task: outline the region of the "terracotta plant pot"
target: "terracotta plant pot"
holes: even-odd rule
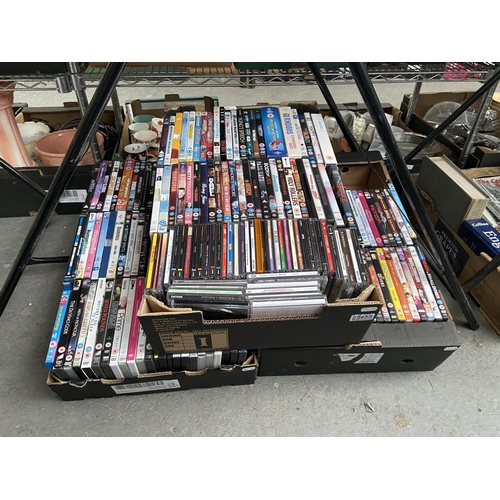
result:
[[[35,149],[40,162],[45,166],[60,166],[65,155],[71,143],[76,132],[76,129],[62,130],[48,134],[37,141],[35,145]],[[84,156],[78,165],[91,165],[95,163],[89,145]],[[96,133],[100,152],[102,157],[104,151],[104,136],[99,132]]]

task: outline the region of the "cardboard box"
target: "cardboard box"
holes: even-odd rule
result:
[[[142,114],[149,114],[159,118],[164,118],[166,110],[176,108],[180,106],[194,105],[196,110],[201,111],[205,110],[212,111],[217,99],[208,96],[189,98],[181,98],[176,94],[166,94],[163,99],[138,99],[125,103],[125,110],[126,110],[122,132],[116,149],[116,153],[119,157],[124,158],[124,148],[130,143],[130,139],[128,127],[132,122],[133,117]]]
[[[453,101],[461,104],[475,93],[473,92],[439,92],[435,93],[421,93],[419,94],[412,118],[409,125],[414,132],[428,135],[434,130],[433,126],[426,122],[423,118],[428,110],[435,104],[445,101]],[[500,164],[500,152],[495,152],[487,148],[479,147],[474,147],[466,163],[465,168],[484,167]],[[441,135],[437,140],[449,149],[457,158],[460,156],[462,149],[450,140]],[[402,117],[405,121],[411,98],[411,94],[405,94],[401,103]],[[492,101],[492,108],[497,110],[498,103]],[[499,133],[490,135],[500,137]]]
[[[48,387],[59,396],[62,400],[69,401],[93,398],[107,398],[119,395],[147,394],[161,392],[169,392],[199,388],[207,388],[234,385],[247,385],[255,383],[258,368],[256,355],[252,354],[242,365],[224,366],[219,369],[204,370],[197,372],[170,372],[145,374],[133,379],[109,380],[91,380],[80,382],[61,382],[49,372],[47,382]]]
[[[345,299],[325,306],[320,316],[310,317],[278,318],[267,320],[236,319],[232,320],[204,320],[202,312],[189,309],[176,309],[170,308],[152,296],[144,296],[138,315],[142,326],[154,351],[158,353],[196,350],[229,349],[247,349],[251,350],[265,348],[341,345],[360,342],[381,307],[378,293],[374,290],[367,301],[361,301],[354,299]]]
[[[300,349],[264,349],[260,353],[258,376],[299,375],[341,373],[359,373],[425,371],[433,370],[451,356],[460,347],[460,341],[454,322],[433,322],[424,324],[413,323],[373,324],[360,343],[354,345]]]
[[[43,201],[40,195],[6,171],[0,168],[0,191],[2,195],[0,199],[0,217],[13,217],[34,215],[39,209]],[[42,121],[50,125],[54,130],[58,130],[69,121],[81,118],[81,111],[76,102],[66,102],[63,106],[53,107],[24,107],[16,117],[16,121],[20,123],[31,121]],[[81,212],[91,178],[93,166],[78,166],[66,189],[67,194],[57,206],[55,212],[59,214],[77,214]],[[49,189],[58,168],[41,166],[39,167],[21,167],[16,169],[44,189]],[[113,109],[110,105],[105,110],[99,120],[105,125],[114,126],[115,117]]]
[[[421,192],[423,201],[438,236],[442,242],[461,284],[466,282],[487,264],[492,258],[484,253],[476,255],[449,225],[437,215],[431,199]],[[471,296],[475,299],[479,307],[480,311],[497,333],[500,335],[500,297],[499,293],[500,287],[500,268],[497,268],[470,291]],[[492,172],[490,168],[465,170],[464,173],[482,176],[486,172]]]

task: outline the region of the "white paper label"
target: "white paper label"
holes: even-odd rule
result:
[[[338,355],[341,361],[346,361],[348,362],[352,360],[361,355],[360,353],[339,353]]]
[[[122,385],[115,385],[111,386],[114,391],[118,394],[154,391],[168,389],[176,389],[180,388],[180,384],[177,379],[172,380],[163,380],[130,384]]]
[[[350,319],[350,322],[365,321],[373,321],[375,314],[354,314],[356,315],[352,315]]]
[[[63,191],[59,201],[61,203],[81,203],[85,202],[87,195],[87,191],[82,189],[76,190],[67,190]]]
[[[364,307],[366,308],[362,308],[361,311],[363,313],[377,311],[377,307]]]
[[[384,354],[385,353],[365,353],[362,358],[356,361],[355,363],[363,364],[366,363],[378,363],[378,362]]]
[[[452,346],[448,347],[446,347],[445,346],[444,351],[454,351],[458,349],[458,347],[456,346]]]
[[[242,368],[242,371],[250,371],[255,370],[255,366],[249,366],[251,367],[246,367]]]

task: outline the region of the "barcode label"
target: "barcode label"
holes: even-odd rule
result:
[[[62,194],[59,201],[61,203],[81,203],[85,202],[87,195],[87,191],[82,189],[80,190],[65,190]]]
[[[373,321],[375,314],[354,314],[356,315],[352,315],[350,319],[351,322],[360,321]]]
[[[115,385],[111,386],[114,391],[118,394],[132,393],[137,392],[154,391],[168,389],[176,389],[180,388],[180,384],[177,379],[173,380],[163,380],[147,382],[129,384],[119,385]]]

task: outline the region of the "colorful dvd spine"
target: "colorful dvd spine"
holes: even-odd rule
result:
[[[382,266],[378,258],[378,255],[376,249],[370,249],[369,251],[372,262],[375,269],[383,296],[384,300],[391,322],[398,322],[399,319],[395,304],[393,302],[392,295],[388,287],[388,283],[385,278],[385,274],[383,270]],[[385,265],[384,269],[388,267]]]
[[[360,218],[361,224],[365,231],[368,242],[366,246],[376,247],[377,245],[376,241],[374,236],[364,208],[357,190],[350,190],[351,195],[353,202],[353,215],[355,209]]]
[[[120,298],[122,287],[122,280],[115,280],[113,290],[110,301],[108,316],[103,344],[102,352],[100,358],[100,368],[104,373],[104,378],[113,379],[114,375],[109,366],[109,362],[112,350],[112,346],[118,311],[120,304]]]
[[[76,314],[71,334],[67,346],[63,364],[63,369],[67,377],[72,380],[81,380],[80,374],[77,374],[73,368],[73,362],[82,323],[83,316],[89,291],[91,280],[85,278],[82,282],[77,308]]]
[[[63,286],[63,290],[61,296],[54,324],[45,362],[45,365],[50,371],[53,367],[58,345],[62,330],[64,325],[64,321],[71,293],[73,287],[72,283],[65,283]]]
[[[255,160],[258,183],[259,194],[260,202],[262,213],[262,218],[266,219],[270,218],[270,212],[268,195],[267,190],[266,177],[264,172],[263,161],[262,159]]]
[[[96,214],[94,226],[90,243],[89,248],[89,252],[83,276],[84,279],[90,279],[92,275],[94,264],[95,259],[97,252],[100,235],[102,226],[103,216],[103,212],[97,212]]]
[[[302,162],[308,185],[309,190],[314,206],[316,214],[316,218],[322,219],[326,219],[325,213],[322,205],[315,178],[311,165],[308,159],[304,158],[303,157]]]
[[[178,163],[173,163],[171,166],[171,179],[169,189],[168,202],[169,206],[168,211],[168,227],[175,225],[177,221],[177,202],[179,179],[179,168],[180,168]],[[150,227],[150,234],[156,231],[151,231],[151,224]],[[158,172],[157,177],[158,179]]]
[[[384,194],[383,190],[375,189],[374,191],[375,195],[379,202],[383,212],[387,220],[388,225],[395,241],[396,246],[401,246],[404,244],[400,229],[395,217],[390,209],[390,205]]]
[[[287,219],[291,218],[298,219],[302,218],[303,214],[301,208],[299,196],[295,182],[295,177],[292,169],[290,164],[290,160],[287,156],[281,159],[283,166],[283,172],[284,172],[290,205],[289,206],[291,210],[291,215],[294,217],[290,217],[288,212],[286,213]]]
[[[345,194],[345,190],[339,169],[336,165],[328,165],[328,172],[331,178],[332,184],[340,206],[342,209],[344,215],[346,226],[352,228],[356,228],[356,226],[350,205]]]
[[[194,111],[189,111],[188,128],[186,147],[186,162],[192,162],[194,159],[194,148],[195,134],[196,112]]]
[[[284,161],[287,158],[285,157],[281,159],[275,159],[279,183],[279,191],[281,195],[282,199],[283,207],[283,214],[281,219],[294,218],[294,214],[292,206],[292,200],[289,191],[287,177],[285,171],[284,165]]]
[[[127,364],[127,356],[132,324],[135,302],[135,293],[137,282],[137,278],[130,278],[130,286],[127,300],[127,304],[125,313],[120,345],[117,363],[120,370],[125,378],[130,378],[132,375]]]
[[[239,201],[238,184],[236,167],[234,162],[229,162],[227,166],[228,170],[229,180],[229,195],[231,218],[234,222],[240,219]]]
[[[317,169],[319,173],[322,184],[323,184],[329,206],[332,213],[333,218],[332,222],[339,227],[344,227],[344,223],[339,206],[336,199],[333,189],[324,164],[319,162],[317,165]]]
[[[87,221],[87,216],[81,215],[79,219],[75,236],[73,244],[72,251],[69,261],[68,267],[63,281],[65,283],[69,282],[73,279],[73,275],[78,272],[79,256],[80,250],[83,243],[85,232],[85,228]]]
[[[97,210],[97,206],[102,191],[108,167],[108,161],[101,161],[98,175],[93,192],[93,195],[90,201],[89,211]]]
[[[389,269],[383,249],[378,246],[375,250],[379,264],[391,297],[391,302],[394,306],[398,321],[402,322],[406,322],[406,317],[399,299],[399,296],[395,287],[392,276]]]
[[[124,166],[122,161],[114,161],[106,193],[106,197],[103,206],[102,210],[105,212],[110,211],[113,195],[117,181],[119,177],[120,167]]]
[[[299,116],[296,109],[292,107],[292,119],[294,127],[298,140],[300,148],[302,158],[307,158],[308,154],[307,148],[305,142],[300,121]]]
[[[155,175],[154,190],[153,204],[151,214],[151,220],[149,229],[150,233],[158,232],[159,228],[160,208],[161,199],[162,195],[163,181],[163,177],[164,167],[157,167]]]
[[[240,220],[244,220],[248,218],[247,207],[247,202],[246,183],[245,179],[244,168],[241,160],[235,162],[236,176],[236,183],[238,196],[238,200],[239,216]]]
[[[221,134],[220,111],[220,106],[214,106],[213,113],[213,158],[215,162],[221,162]]]
[[[194,169],[194,164],[191,160],[186,163],[186,177],[185,200],[185,215],[184,224],[193,224],[193,191]]]
[[[369,282],[375,286],[378,291],[379,296],[382,301],[382,306],[376,317],[376,322],[391,322],[391,317],[390,317],[386,303],[386,298],[383,292],[381,284],[378,278],[376,270],[369,250],[365,250],[364,254],[369,280]],[[384,288],[385,286],[385,280],[384,282]]]
[[[124,166],[116,205],[115,210],[120,211],[125,211],[127,208],[132,181],[133,173],[135,164],[134,160],[126,160]]]
[[[113,211],[109,213],[109,220],[107,224],[107,228],[103,245],[101,263],[100,261],[99,267],[98,274],[97,278],[91,278],[94,279],[102,278],[106,277],[111,251],[113,243],[113,237],[115,229],[116,220],[119,212]],[[103,234],[103,229],[101,229],[101,234]]]
[[[243,112],[241,108],[237,108],[236,113],[237,126],[238,136],[238,143],[239,159],[246,159],[248,155],[247,152],[246,138],[245,125],[243,116]]]
[[[416,249],[418,253],[422,266],[428,280],[431,289],[434,295],[436,303],[440,313],[442,321],[449,321],[449,316],[447,310],[441,295],[436,285],[427,261],[421,249],[418,246]]]
[[[257,129],[257,137],[259,149],[259,158],[264,158],[268,156],[268,151],[266,145],[266,138],[264,132],[264,127],[262,113],[262,109],[255,109],[255,118]]]
[[[133,170],[132,177],[126,208],[126,212],[131,212],[133,209],[138,184],[140,169],[140,163],[136,162]]]
[[[201,112],[196,112],[195,115],[194,137],[193,152],[193,162],[200,162],[201,144],[201,134],[202,120],[202,116]]]
[[[208,165],[206,161],[200,162],[200,223],[208,223],[209,218],[208,191],[209,193],[208,178]]]
[[[180,145],[183,121],[183,113],[178,111],[175,115],[174,128],[172,143],[171,163],[179,161]]]
[[[411,238],[406,225],[402,217],[399,209],[388,189],[384,190],[384,194],[389,205],[391,211],[397,223],[405,245],[413,245],[413,241]]]
[[[278,214],[276,198],[275,194],[270,166],[270,159],[264,158],[263,157],[262,162],[266,185],[266,190],[268,199],[270,215],[271,218],[278,218]]]
[[[87,223],[83,237],[78,264],[75,273],[75,279],[82,279],[84,275],[86,267],[86,263],[89,255],[91,241],[92,239],[96,216],[96,212],[90,212],[87,219]]]
[[[302,218],[310,218],[308,204],[306,194],[304,190],[303,183],[299,169],[298,162],[300,163],[303,160],[299,159],[290,158],[289,161],[297,192],[297,195],[299,199],[300,209]]]
[[[90,366],[93,373],[99,378],[106,378],[106,374],[101,368],[101,362],[107,328],[107,324],[109,319],[109,314],[115,280],[107,280],[105,286],[104,296],[99,320],[94,349],[91,365]]]
[[[144,289],[144,278],[137,278],[131,323],[129,339],[127,351],[126,363],[129,371],[132,377],[138,376],[140,372],[136,362],[137,351],[140,329],[140,324],[138,316],[138,312],[142,301]]]
[[[258,126],[256,118],[256,114],[257,110],[251,109],[250,111],[249,109],[250,127],[252,140],[253,158],[258,159],[261,155],[260,156],[261,147],[259,143],[261,142],[262,146],[265,151],[265,144],[260,141],[259,140]]]
[[[376,244],[371,246],[383,246],[383,241],[379,233],[378,228],[375,222],[371,211],[365,198],[363,190],[357,190],[358,197],[361,204],[369,226],[372,234]]]
[[[314,151],[306,119],[304,114],[299,114],[298,117],[302,133],[302,137],[305,145],[305,149],[306,153],[303,157],[309,159],[309,161],[316,161],[315,158]]]
[[[66,355],[68,343],[72,332],[78,308],[79,297],[81,293],[82,280],[79,279],[74,281],[69,298],[67,308],[58,342],[53,365],[51,369],[61,380],[69,380],[68,374],[64,371],[63,367]]]
[[[317,163],[325,163],[321,150],[320,146],[312,120],[311,113],[305,111],[304,116],[305,120],[308,130],[314,154],[314,157]]]
[[[85,352],[85,346],[92,312],[94,303],[95,295],[97,288],[98,280],[91,280],[84,309],[79,333],[72,365],[73,372],[82,379],[86,379],[86,376],[81,369],[81,365]]]
[[[323,117],[320,113],[311,113],[311,117],[322,154],[324,161],[325,165],[337,164],[337,160],[333,149]]]
[[[200,162],[196,160],[193,164],[193,171],[192,204],[192,221],[195,225],[200,222],[201,199],[200,194]]]
[[[272,184],[276,206],[277,217],[281,219],[285,218],[282,194],[280,188],[280,181],[276,164],[276,159],[272,158],[269,161],[269,165]]]
[[[225,107],[221,106],[219,112],[220,118],[220,147],[221,161],[227,161],[227,151],[226,132]]]
[[[159,164],[161,166],[170,165],[172,161],[172,154],[174,138],[175,123],[176,119],[175,115],[169,116],[168,127],[168,134],[167,141],[165,147],[165,153],[163,165]],[[167,130],[167,122],[165,119],[164,124],[164,129]]]
[[[216,211],[216,221],[221,223],[224,219],[223,194],[223,184],[222,167],[221,162],[215,162],[215,189]]]
[[[205,163],[208,159],[208,135],[209,119],[207,110],[201,113],[201,119],[200,142],[200,161]]]
[[[161,168],[157,168],[157,173],[158,187],[160,184],[161,179],[161,187],[159,189],[159,196],[155,188],[155,196],[152,215],[154,214],[154,222],[150,228],[151,232],[165,233],[167,231],[169,216],[169,204],[170,186],[172,175],[172,165],[168,164]]]
[[[107,267],[106,274],[106,279],[114,279],[116,276],[117,269],[121,246],[122,241],[125,227],[126,216],[126,212],[120,211],[117,214],[113,234]]]
[[[404,250],[402,247],[398,247],[395,249],[400,263],[406,278],[406,282],[409,288],[410,293],[414,304],[417,309],[420,321],[427,321],[428,318],[417,288],[411,271],[405,256]]]
[[[216,222],[217,218],[216,184],[215,177],[215,167],[213,164],[209,164],[207,168],[207,222],[211,223]]]
[[[247,155],[248,160],[254,158],[254,151],[253,146],[252,133],[250,119],[250,111],[246,109],[242,110],[243,119],[245,134],[245,140]]]
[[[98,278],[94,301],[90,318],[83,356],[81,364],[81,369],[87,378],[92,379],[96,378],[96,375],[91,368],[92,360],[95,347],[97,333],[99,326],[99,322],[101,315],[105,292],[107,279]]]
[[[283,134],[286,151],[286,156],[293,158],[301,158],[302,155],[298,137],[294,126],[291,107],[287,106],[280,106],[279,111]]]
[[[406,212],[399,196],[393,184],[388,182],[387,185],[393,198],[397,205],[403,218],[410,236],[412,239],[416,239],[417,236],[410,223],[408,216]]]
[[[386,246],[392,247],[397,246],[396,240],[393,233],[390,225],[379,199],[376,194],[375,190],[365,190],[365,198],[366,198],[379,229],[379,232],[383,241]]]
[[[221,161],[222,195],[223,221],[231,221],[232,207],[232,202],[233,200],[231,196],[232,189],[232,185],[230,175],[230,170],[229,165],[227,161]],[[236,193],[233,194],[236,195]]]
[[[269,158],[279,158],[287,155],[281,123],[279,109],[276,107],[267,106],[260,109],[260,114],[262,122],[264,139],[265,139],[265,155]]]
[[[139,213],[132,213],[131,216],[130,230],[127,244],[126,255],[124,266],[123,275],[125,277],[130,277],[132,273],[132,269],[133,261],[135,254],[136,241],[137,237],[139,220]]]
[[[188,140],[190,113],[189,111],[184,111],[182,114],[182,126],[180,138],[179,155],[178,160],[179,158],[179,163],[185,162],[187,158],[186,156]]]
[[[381,250],[383,250],[386,262],[388,267],[391,274],[393,284],[398,296],[405,318],[405,322],[412,322],[413,318],[409,307],[406,298],[396,267],[399,262],[394,262],[389,248],[385,247]]]
[[[176,205],[176,223],[181,224],[185,223],[186,192],[187,184],[187,163],[182,161],[179,165],[178,184],[177,188]]]
[[[407,304],[413,322],[420,322],[420,315],[414,300],[413,295],[401,262],[398,254],[395,248],[390,248],[389,250],[390,254],[397,277],[397,281],[395,281],[400,283],[401,287],[401,291]]]
[[[353,196],[352,190],[346,190],[346,195],[349,202],[352,208],[352,210],[358,229],[359,233],[361,237],[361,243],[365,246],[370,246],[370,243],[366,229],[357,204]]]

